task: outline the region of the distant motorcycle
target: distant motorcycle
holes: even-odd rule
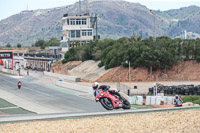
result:
[[[18,87],[18,89],[20,89],[22,84],[21,84],[20,80],[17,85]]]
[[[99,101],[103,107],[107,110],[120,109],[118,108],[129,109],[131,108],[131,106],[128,100],[122,96],[122,93],[120,93],[120,97],[116,95],[111,94],[108,89],[105,90],[101,89],[97,89],[95,93],[96,93],[96,95],[95,99],[98,103]]]
[[[180,100],[179,100],[175,103],[174,107],[182,107],[183,102]]]
[[[21,87],[21,85],[18,85],[18,89],[22,88]]]

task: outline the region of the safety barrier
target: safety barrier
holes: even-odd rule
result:
[[[49,72],[44,71],[44,75],[54,77],[61,79],[64,79],[76,82],[80,82],[81,78],[80,80],[80,77],[72,76],[60,74]]]
[[[0,66],[0,71],[5,73],[17,75],[19,73],[17,71],[9,69],[6,69],[2,66]]]
[[[179,85],[175,86],[176,85],[172,86],[158,86],[157,91],[158,93],[162,93],[161,92],[168,95],[176,95],[174,94],[183,95],[200,95],[200,85]],[[153,94],[153,92],[154,88],[152,87],[153,88],[149,88],[149,93]]]
[[[160,105],[162,100],[163,101],[164,101],[165,104],[173,104],[173,97],[169,96],[146,96],[146,103],[144,104],[149,105]]]
[[[56,81],[56,85],[61,87],[68,88],[73,90],[80,91],[84,92],[89,93],[91,87],[83,85],[72,83],[60,81]]]
[[[141,105],[143,104],[143,96],[129,96],[129,100],[130,104],[134,104]]]

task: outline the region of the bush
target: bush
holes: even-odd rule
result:
[[[184,103],[187,102],[192,102],[191,96],[186,96],[182,98],[182,99]]]
[[[102,67],[104,65],[101,61],[98,65],[98,67]]]
[[[200,99],[193,101],[194,104],[200,104]]]
[[[64,59],[62,61],[63,64],[67,63],[67,61],[68,60]]]
[[[182,99],[184,103],[187,102],[194,102],[192,103],[199,102],[200,104],[200,96],[194,95],[192,96],[186,96],[182,98]]]
[[[200,96],[194,95],[192,96],[191,97],[192,101],[199,100],[200,98]]]

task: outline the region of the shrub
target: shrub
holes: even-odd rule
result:
[[[184,103],[187,102],[192,102],[192,100],[191,96],[186,96],[182,98],[182,99]]]
[[[64,59],[62,61],[63,64],[67,63],[67,61],[68,60]]]
[[[200,104],[200,99],[193,101],[194,104]]]
[[[200,96],[194,95],[192,96],[184,96],[182,99],[184,103],[187,102],[194,102],[192,103],[198,102],[200,103]],[[199,103],[197,103],[197,104],[198,104]]]
[[[194,95],[192,96],[191,97],[192,101],[199,100],[200,98],[200,96]]]

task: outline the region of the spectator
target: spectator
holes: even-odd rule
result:
[[[29,77],[29,69],[27,69],[27,74]]]

